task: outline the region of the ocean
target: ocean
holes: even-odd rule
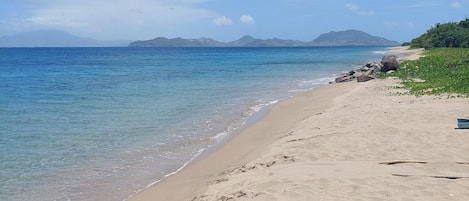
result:
[[[284,99],[330,82],[338,73],[345,72],[362,65],[369,61],[381,58],[386,47],[302,47],[280,48],[120,48],[0,48],[0,200],[34,200],[38,201],[63,200],[122,200],[176,172],[206,150],[215,147],[260,117],[262,110]]]

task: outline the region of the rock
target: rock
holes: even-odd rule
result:
[[[393,55],[386,55],[388,56],[384,56],[381,61],[382,66],[380,70],[382,72],[386,72],[390,70],[394,70],[394,71],[398,70],[399,66],[399,63],[397,59],[397,56]]]
[[[335,83],[339,83],[352,81],[357,78],[357,82],[365,82],[374,79],[379,78],[380,71],[381,72],[396,71],[399,66],[399,62],[397,61],[397,57],[394,55],[390,55],[382,58],[381,62],[376,61],[372,61],[367,63],[363,66],[359,68],[340,75],[335,79]]]
[[[373,67],[376,71],[377,68],[377,71],[381,71],[379,70],[384,66],[380,63],[375,63]]]
[[[357,82],[366,82],[370,80],[374,79],[374,78],[368,75],[364,74],[361,75],[356,77],[357,78]]]
[[[375,77],[375,73],[373,72],[376,72],[372,69],[369,69],[369,70],[364,73],[364,74],[368,76]]]
[[[345,74],[341,76],[336,78],[335,81],[336,83],[340,83],[347,82],[351,81],[356,78],[356,77],[352,75]]]
[[[348,82],[351,81],[356,78],[356,73],[358,72],[351,70],[353,71],[350,71],[346,73],[339,75],[335,80],[336,83]]]
[[[378,71],[378,72],[382,70],[380,69],[384,66],[380,63],[377,63],[375,64],[371,67],[375,70],[373,71]]]
[[[381,71],[382,65],[381,63],[378,63],[374,65],[373,68],[372,76],[375,78],[378,78]]]
[[[367,62],[369,63],[365,64],[365,67],[371,68],[372,66],[373,68],[374,62]]]

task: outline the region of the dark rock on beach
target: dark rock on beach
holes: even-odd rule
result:
[[[383,56],[381,63],[382,65],[381,72],[387,72],[391,70],[395,70],[394,71],[398,70],[399,66],[399,63],[397,59],[397,56],[393,55]]]
[[[339,83],[351,81],[356,78],[354,75],[349,72],[350,73],[344,74],[343,74],[337,77],[335,80],[336,83]]]
[[[368,75],[363,74],[359,76],[357,76],[357,82],[364,82],[374,79],[374,78]]]
[[[357,80],[357,82],[365,82],[379,77],[380,72],[397,71],[399,67],[399,63],[397,59],[397,56],[393,55],[387,55],[389,56],[384,56],[380,62],[376,61],[369,62],[360,68],[351,71],[340,75],[335,79],[336,84],[337,83],[347,82]]]

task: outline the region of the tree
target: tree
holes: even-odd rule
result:
[[[454,22],[450,23],[446,23],[442,24],[438,23],[434,26],[429,29],[426,33],[416,38],[411,41],[411,47],[416,48],[425,48],[444,47],[467,48],[469,47],[469,20],[467,17],[466,19],[457,23]]]

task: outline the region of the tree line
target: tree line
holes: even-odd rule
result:
[[[425,49],[440,47],[466,48],[469,48],[469,18],[467,18],[459,22],[443,23],[444,24],[438,23],[432,27],[425,33],[411,41],[410,44],[412,48],[427,48]]]

